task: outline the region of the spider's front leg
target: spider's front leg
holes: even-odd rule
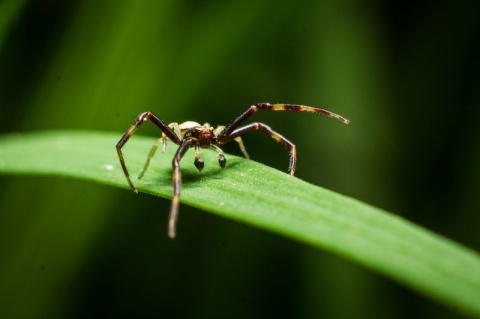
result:
[[[244,133],[252,131],[261,130],[265,133],[284,145],[290,152],[290,158],[289,171],[290,175],[294,175],[296,164],[296,150],[295,145],[263,123],[255,123],[242,127],[238,128],[243,122],[259,110],[272,111],[284,111],[307,112],[320,114],[337,119],[346,124],[348,124],[349,120],[342,116],[327,110],[298,104],[283,104],[279,103],[275,104],[267,103],[259,103],[252,105],[243,113],[235,119],[221,131],[217,138],[219,144],[223,144],[233,139],[237,139]]]
[[[194,143],[194,141],[190,139],[187,139],[182,142],[177,150],[172,162],[173,172],[173,180],[174,194],[172,199],[170,211],[169,215],[168,228],[168,236],[173,239],[176,235],[176,223],[178,216],[181,185],[181,178],[180,161],[188,150]]]
[[[120,162],[124,173],[126,177],[130,187],[136,194],[138,191],[131,181],[130,177],[124,158],[122,151],[123,146],[125,145],[141,124],[148,120],[152,122],[169,138],[176,144],[180,144],[181,138],[164,122],[159,118],[150,112],[144,112],[139,115],[136,119],[134,123],[127,131],[122,137],[116,146],[117,151]]]
[[[320,114],[330,117],[335,118],[348,125],[349,120],[342,116],[327,110],[319,108],[296,104],[288,104],[278,103],[274,104],[268,103],[258,103],[253,105],[252,105],[243,113],[234,120],[222,130],[219,136],[221,138],[225,138],[227,137],[248,118],[254,114],[259,110],[272,111],[287,111],[304,112],[308,112]]]

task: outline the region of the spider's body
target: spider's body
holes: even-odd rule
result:
[[[234,140],[238,143],[244,156],[249,158],[240,136],[248,132],[260,130],[285,146],[290,152],[290,158],[289,171],[290,175],[294,175],[296,164],[296,150],[295,145],[265,124],[257,122],[243,126],[239,125],[259,110],[310,112],[322,114],[337,119],[348,125],[349,120],[328,110],[295,104],[281,104],[259,103],[251,106],[243,113],[226,126],[211,127],[208,123],[201,125],[191,120],[180,124],[176,123],[167,124],[151,112],[141,113],[130,128],[122,137],[116,146],[121,165],[130,187],[134,192],[138,192],[130,178],[121,149],[142,123],[150,119],[162,132],[162,137],[155,142],[149,154],[143,169],[139,175],[140,180],[147,168],[161,141],[163,153],[165,151],[167,138],[179,146],[172,161],[174,194],[172,200],[168,228],[168,234],[170,238],[175,238],[175,226],[178,214],[181,181],[180,160],[190,148],[194,148],[195,152],[194,164],[199,171],[203,170],[204,162],[200,156],[200,148],[209,148],[215,150],[219,156],[218,162],[221,168],[225,168],[226,160],[223,152],[218,145],[224,144]]]
[[[203,126],[197,126],[192,128],[185,132],[183,136],[184,140],[186,138],[190,138],[194,140],[196,145],[200,146],[198,147],[207,148],[211,146],[209,145],[215,144],[216,137],[213,131],[213,127]]]

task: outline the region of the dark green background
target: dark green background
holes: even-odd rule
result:
[[[334,120],[305,113],[257,113],[254,120],[265,122],[293,141],[298,147],[297,177],[358,199],[398,214],[479,251],[480,127],[480,6],[474,1],[249,1],[45,1],[5,0],[0,2],[0,125],[1,133],[54,129],[73,129],[115,131],[120,137],[139,113],[150,109],[167,122],[190,120],[225,125],[254,102],[298,103],[326,108],[350,118],[348,127]],[[59,178],[2,176],[0,182],[0,318],[322,318],[457,318],[456,309],[448,309],[341,258],[182,205],[177,240],[167,240],[165,228],[169,201],[92,183]],[[257,132],[243,138],[253,159],[287,171],[288,153],[279,145]],[[139,134],[159,135],[153,125],[145,125]],[[240,155],[235,144],[223,149]],[[154,161],[172,160],[158,155]]]

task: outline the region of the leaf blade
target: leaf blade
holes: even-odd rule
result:
[[[216,153],[206,151],[201,154],[207,165],[201,174],[188,162],[193,162],[193,154],[188,154],[182,162],[183,185],[181,201],[221,216],[277,233],[297,241],[328,250],[368,267],[410,287],[445,304],[457,307],[459,311],[480,316],[480,304],[477,297],[480,293],[480,259],[477,253],[398,217],[354,199],[318,187],[264,165],[233,156],[228,156],[229,162],[225,170],[218,169]],[[85,179],[124,188],[128,186],[116,156],[115,145],[121,135],[109,133],[63,131],[11,135],[0,138],[0,172],[8,174],[36,174],[66,176]],[[133,180],[140,191],[171,199],[172,193],[170,164],[176,145],[169,145],[167,154],[159,154],[142,180]],[[125,148],[127,165],[132,173],[140,171],[154,138],[134,136]]]

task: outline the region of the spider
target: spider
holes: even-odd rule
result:
[[[130,187],[136,194],[138,191],[132,182],[122,152],[122,148],[142,123],[150,119],[162,132],[162,136],[156,140],[149,153],[144,166],[137,179],[142,178],[160,143],[162,143],[162,153],[166,150],[167,138],[179,146],[172,161],[173,173],[173,196],[170,209],[168,225],[168,236],[173,239],[176,235],[176,222],[178,216],[181,180],[180,161],[190,148],[194,148],[195,156],[194,165],[200,172],[204,167],[204,162],[200,156],[200,148],[207,148],[215,150],[218,154],[218,162],[222,170],[226,164],[226,159],[223,152],[218,146],[234,140],[238,143],[241,151],[246,159],[250,159],[240,136],[248,132],[260,130],[282,144],[290,151],[289,174],[294,175],[296,164],[296,148],[294,144],[265,124],[257,122],[241,126],[244,121],[259,110],[272,111],[289,111],[318,113],[335,118],[348,125],[349,120],[339,115],[324,109],[294,104],[280,104],[258,103],[251,106],[227,126],[211,127],[207,122],[203,125],[192,121],[187,121],[180,124],[176,123],[167,124],[151,112],[141,113],[136,119],[134,123],[122,137],[116,146],[119,160]]]

